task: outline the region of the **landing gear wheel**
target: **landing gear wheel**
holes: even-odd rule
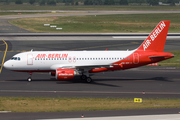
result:
[[[30,81],[32,80],[30,76],[27,80],[29,81],[27,82],[32,82]]]
[[[86,80],[87,78],[87,76],[86,75],[82,75],[81,78],[81,80]]]
[[[87,77],[86,81],[87,83],[91,83],[92,81],[91,77]]]

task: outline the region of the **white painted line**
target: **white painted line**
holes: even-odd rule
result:
[[[112,38],[117,39],[142,39],[140,38],[146,39],[148,37],[146,36],[112,36]],[[180,36],[167,36],[167,39],[180,39]]]
[[[10,113],[12,111],[0,111],[0,113]]]
[[[144,36],[137,36],[139,37],[135,36],[137,37],[133,36],[128,36],[124,37],[120,36],[114,36],[112,37],[116,39],[120,38],[121,40],[121,38],[125,39],[130,38],[136,38],[136,39],[140,38],[144,38],[144,39],[148,37]]]
[[[37,119],[40,120],[81,120],[79,119],[88,120],[180,120],[180,114],[166,114],[162,115],[148,115],[132,116],[125,116],[109,117],[92,117],[86,118],[86,117],[84,114],[84,118],[79,118],[81,117],[77,118],[69,118],[61,119],[63,118],[59,119]]]
[[[133,94],[131,93],[136,94],[142,94],[142,92],[116,92],[102,91],[36,91],[30,90],[32,91],[28,90],[0,90],[0,92],[14,92],[14,93],[18,92],[31,93],[29,92],[36,93],[55,93],[53,92],[60,93],[86,93],[89,94],[87,93],[91,94],[89,93],[102,94]],[[146,92],[146,94],[169,94],[180,95],[180,92]]]
[[[55,28],[58,30],[62,30],[62,28]]]
[[[44,24],[44,26],[50,26],[50,24]]]
[[[49,27],[58,27],[56,25],[52,25]]]

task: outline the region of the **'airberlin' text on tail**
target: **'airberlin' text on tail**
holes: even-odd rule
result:
[[[142,44],[139,48],[139,50],[147,51],[148,50],[154,51],[161,52],[163,51],[166,39],[166,37],[168,32],[170,21],[161,21],[151,33],[148,37]]]
[[[145,43],[143,45],[144,51],[150,46],[151,42],[153,42],[155,39],[161,32],[165,27],[166,26],[164,22],[162,20],[162,24],[161,22],[151,34],[150,37],[152,39],[148,40],[148,38]]]

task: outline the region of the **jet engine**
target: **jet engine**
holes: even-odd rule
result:
[[[76,74],[77,76],[77,71],[73,69],[57,69],[56,72],[56,79],[59,80],[68,80],[73,79]]]

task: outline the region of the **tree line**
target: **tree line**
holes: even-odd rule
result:
[[[56,5],[58,3],[65,3],[65,5],[77,5],[81,2],[82,3],[84,3],[84,5],[127,5],[132,3],[136,3],[140,4],[145,3],[151,5],[159,5],[159,2],[165,3],[169,4],[174,5],[180,1],[178,0],[0,0],[0,2],[2,2],[7,3],[7,4],[11,2],[15,2],[15,4],[18,4],[29,3],[33,5],[33,4],[38,3],[40,5]]]

